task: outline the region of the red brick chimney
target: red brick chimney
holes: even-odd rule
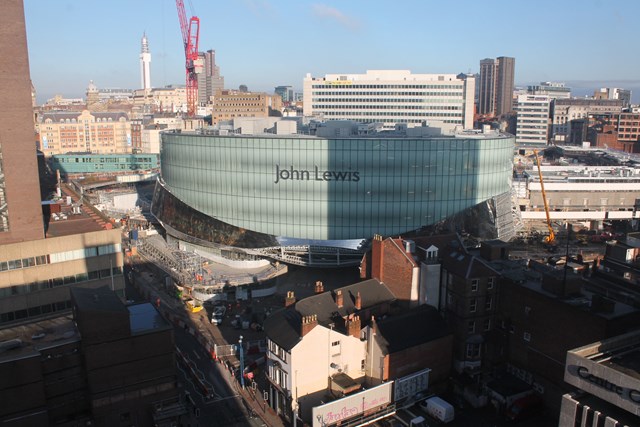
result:
[[[372,244],[371,259],[371,277],[382,281],[383,261],[383,241],[381,235],[376,234],[373,238]]]
[[[348,335],[356,338],[360,338],[361,322],[360,317],[353,314],[348,316],[345,320],[345,326],[347,334]]]
[[[338,308],[342,308],[344,304],[342,291],[341,290],[337,290],[335,293],[335,302]]]
[[[285,300],[285,307],[288,307],[296,303],[296,299],[293,291],[288,291]]]
[[[314,290],[315,294],[319,294],[324,292],[324,288],[323,283],[322,281],[316,281]]]
[[[354,305],[357,310],[361,310],[362,308],[362,302],[360,292],[358,291],[356,296]]]
[[[315,315],[303,316],[302,315],[301,326],[301,330],[300,334],[302,338],[303,337],[307,334],[318,324],[317,319],[317,315],[313,314]]]

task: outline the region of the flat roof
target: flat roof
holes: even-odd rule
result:
[[[168,326],[168,324],[152,304],[148,303],[143,303],[126,306],[129,312],[131,333],[135,335],[153,330],[164,328]]]
[[[78,196],[65,185],[62,185],[61,190],[63,199],[60,203],[60,213],[52,213],[48,219],[48,224],[46,228],[46,238],[59,237],[103,230],[113,228],[113,224],[107,221],[107,219],[99,214],[87,204],[79,202]],[[71,197],[71,204],[67,206],[66,201],[67,197]],[[74,213],[74,204],[76,208]]]
[[[76,327],[71,314],[64,315],[18,325],[0,330],[0,363],[32,356],[39,354],[41,349],[58,346],[72,342],[80,341],[80,334]]]
[[[640,379],[640,330],[637,330],[592,344],[571,350],[568,352],[589,360],[594,363],[599,364],[636,379]]]

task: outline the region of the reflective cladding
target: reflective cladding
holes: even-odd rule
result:
[[[374,234],[395,235],[429,225],[492,197],[510,190],[514,141],[512,136],[496,135],[492,137],[386,138],[366,137],[335,139],[295,136],[219,136],[182,133],[167,133],[162,135],[161,172],[166,189],[175,197],[192,208],[227,224],[267,235],[304,239],[334,240],[367,238]]]

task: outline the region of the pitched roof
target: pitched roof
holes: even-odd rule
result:
[[[456,272],[458,276],[468,279],[472,278],[497,276],[500,274],[488,265],[480,258],[466,252],[462,252],[456,249],[452,249],[446,254],[442,256],[442,263],[447,270]]]
[[[355,307],[355,300],[358,293],[360,293],[362,309],[376,306],[386,302],[393,302],[395,298],[389,289],[382,283],[376,279],[371,279],[330,291],[324,292],[301,300],[289,307],[274,313],[264,321],[264,327],[268,338],[286,350],[291,350],[301,340],[300,329],[302,316],[316,315],[318,324],[327,327],[333,327],[334,330],[344,332],[344,318],[357,311]],[[339,289],[343,294],[343,306],[339,308],[335,301],[335,296]]]
[[[436,308],[429,305],[421,305],[417,307],[396,316],[390,316],[376,321],[377,330],[379,342],[383,346],[385,354],[390,354],[444,337],[450,334],[448,327]]]

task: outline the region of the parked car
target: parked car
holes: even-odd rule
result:
[[[507,418],[512,421],[518,421],[533,417],[542,413],[543,407],[543,401],[541,397],[536,394],[531,394],[514,401],[512,405],[508,409],[506,413]]]
[[[211,323],[215,325],[217,325],[221,324],[223,320],[226,313],[226,307],[223,305],[217,305],[219,306],[214,306],[212,314]]]

